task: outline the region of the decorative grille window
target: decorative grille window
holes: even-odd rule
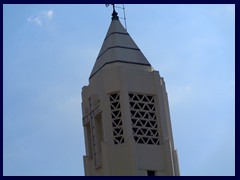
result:
[[[123,130],[121,115],[120,104],[120,98],[119,93],[112,93],[114,94],[110,94],[110,100],[111,110],[112,124],[113,130],[114,144],[120,144],[124,143]]]
[[[156,112],[154,102],[154,96],[141,94],[129,93],[129,98],[131,117],[133,135],[135,142],[142,144],[152,144],[159,145],[159,135],[157,125],[156,116]]]

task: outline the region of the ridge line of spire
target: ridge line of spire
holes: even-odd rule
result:
[[[105,37],[104,41],[110,36],[114,34],[128,35],[130,34],[128,33],[117,32],[113,32],[111,33],[107,36]]]
[[[107,48],[105,51],[100,54],[97,58],[98,59],[109,50],[115,48],[119,48],[132,50],[136,50],[140,51],[140,49],[139,48],[135,48],[122,46],[114,46]]]

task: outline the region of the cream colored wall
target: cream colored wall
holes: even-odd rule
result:
[[[86,115],[88,107],[88,97],[93,96],[96,100],[96,104],[99,103],[102,114],[103,133],[102,152],[102,166],[97,169],[94,168],[92,159],[88,157],[84,157],[85,175],[147,175],[147,170],[155,170],[157,175],[174,175],[174,167],[178,168],[177,158],[176,154],[172,155],[174,150],[172,133],[167,98],[164,81],[159,75],[158,71],[153,71],[151,67],[139,65],[120,63],[114,63],[105,66],[94,76],[90,80],[89,86],[84,87],[82,91],[82,97],[83,101],[82,105],[83,113],[83,117]],[[128,93],[131,92],[154,95],[155,95],[155,104],[157,116],[158,129],[160,138],[160,145],[148,145],[135,143],[132,137],[131,117],[129,104]],[[111,112],[109,98],[108,94],[119,90],[122,116],[123,127],[125,142],[124,144],[113,144],[113,135],[111,119]],[[87,147],[87,140],[85,131],[85,142]]]

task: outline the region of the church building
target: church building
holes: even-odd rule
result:
[[[173,136],[172,132],[167,94],[163,77],[161,77],[158,71],[154,70],[150,63],[143,54],[119,20],[118,15],[114,8],[111,23],[89,78],[89,85],[82,87],[82,109],[86,154],[83,158],[84,162],[85,176],[180,176],[177,152],[174,146]]]

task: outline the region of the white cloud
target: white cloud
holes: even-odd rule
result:
[[[39,26],[42,26],[42,22],[40,18],[39,17],[35,17],[35,18],[30,17],[26,20],[29,21],[27,22],[34,23]]]
[[[50,20],[52,19],[53,15],[53,10],[48,10],[50,11],[43,11],[43,15]]]
[[[31,16],[27,18],[27,21],[30,23],[34,24],[38,26],[42,26],[46,24],[52,20],[53,16],[53,10],[45,10],[40,12],[39,11],[38,15],[34,16]]]

